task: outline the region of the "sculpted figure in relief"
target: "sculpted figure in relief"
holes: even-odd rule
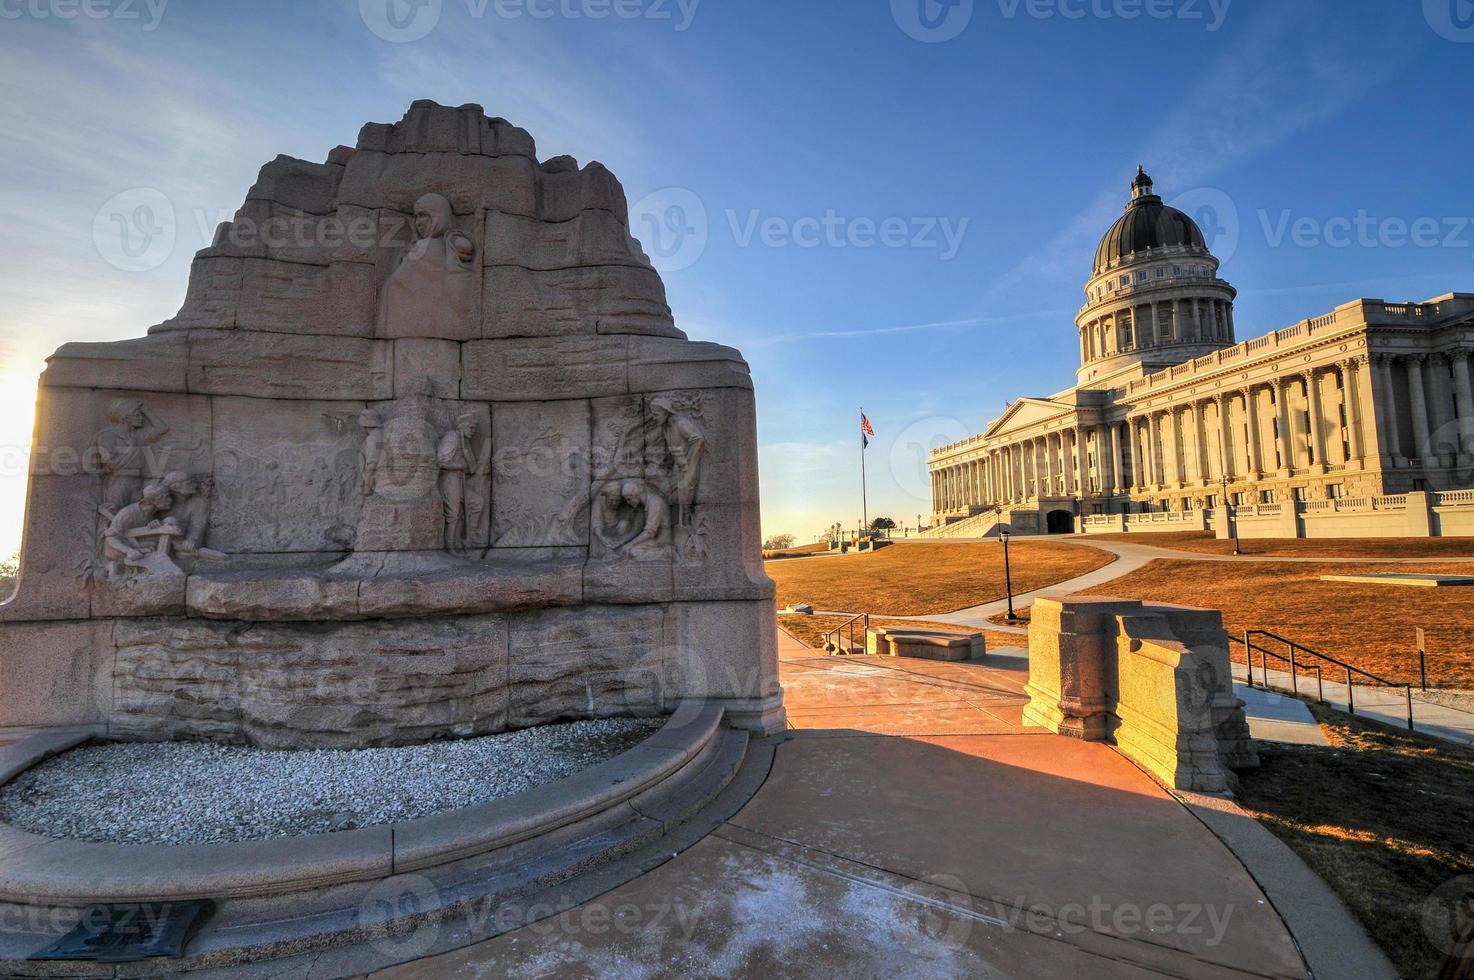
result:
[[[97,459],[103,482],[102,497],[104,514],[109,518],[138,499],[146,476],[145,447],[155,443],[170,431],[169,427],[155,418],[140,399],[116,399],[110,407],[110,417],[113,424],[99,433],[96,440]]]
[[[178,573],[179,569],[167,558],[170,538],[182,537],[183,533],[175,520],[160,520],[159,515],[171,506],[172,500],[167,486],[162,483],[151,483],[143,490],[141,499],[120,509],[109,522],[103,537],[103,550],[109,579],[116,581],[124,577],[126,568],[162,573],[169,570]],[[146,544],[150,538],[156,543],[151,550]]]
[[[359,423],[366,435],[362,451],[362,495],[366,497],[373,496],[375,489],[378,461],[382,446],[383,436],[382,419],[378,412],[372,409],[364,409],[359,415]]]
[[[439,485],[445,513],[445,547],[447,551],[460,552],[467,548],[470,533],[479,526],[485,504],[471,479],[479,474],[483,465],[478,459],[474,441],[478,427],[478,420],[475,414],[465,413],[457,419],[456,428],[441,437],[438,447]]]
[[[195,477],[181,471],[173,471],[166,474],[160,482],[168,492],[171,501],[167,517],[180,527],[181,535],[175,543],[176,551],[182,556],[221,560],[227,556],[221,552],[204,547],[203,543],[208,524],[209,501],[213,480],[209,477]]]
[[[670,507],[665,498],[659,491],[643,480],[629,479],[622,481],[611,481],[602,488],[594,501],[593,532],[609,555],[643,561],[669,558]]]
[[[453,217],[450,202],[441,194],[431,193],[418,198],[415,205],[414,225],[417,238],[388,279],[384,289],[380,312],[380,336],[405,337],[435,335],[435,327],[464,325],[474,318],[476,285],[474,271],[475,246],[470,237],[452,228]]]
[[[626,480],[621,491],[625,505],[643,516],[643,528],[625,547],[626,554],[637,560],[648,560],[664,558],[668,554],[665,542],[669,524],[669,507],[664,497],[650,485],[641,480]]]
[[[405,411],[385,423],[372,462],[374,474],[372,485],[372,494],[398,500],[421,500],[435,495],[438,468],[436,462],[437,441],[429,415],[428,399],[421,394],[402,400],[407,403]]]
[[[651,413],[660,426],[666,447],[672,457],[674,468],[676,519],[678,526],[691,527],[694,519],[694,508],[701,464],[707,450],[707,439],[703,425],[689,412],[682,411],[671,397],[662,395],[652,400],[650,404]]]

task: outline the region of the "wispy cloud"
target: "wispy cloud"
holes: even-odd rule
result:
[[[1031,319],[1056,318],[1063,314],[1070,315],[1072,311],[1061,309],[1031,311],[1015,315],[988,317],[971,317],[952,320],[871,327],[797,331],[746,339],[738,342],[743,348],[762,348],[797,342],[834,338],[850,338],[964,329],[968,328],[1012,324]]]

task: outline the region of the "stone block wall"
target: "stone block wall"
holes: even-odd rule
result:
[[[1029,635],[1030,674],[1025,721],[1055,732],[1088,740],[1113,741],[1119,750],[1172,788],[1223,793],[1235,786],[1234,769],[1257,766],[1242,705],[1234,693],[1227,644],[1219,611],[1147,605],[1135,600],[1091,599],[1040,599],[1033,605]]]

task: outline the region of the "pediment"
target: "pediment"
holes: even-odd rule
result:
[[[1044,399],[1024,397],[1017,400],[987,429],[985,434],[989,439],[1010,433],[1029,429],[1038,424],[1074,413],[1074,406]]]

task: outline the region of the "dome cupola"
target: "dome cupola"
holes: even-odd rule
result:
[[[1167,204],[1155,193],[1153,179],[1138,165],[1123,214],[1108,228],[1096,251],[1093,269],[1085,288],[1087,301],[1077,320],[1081,343],[1081,367],[1077,374],[1081,385],[1099,381],[1137,363],[1149,371],[1183,362],[1234,343],[1232,304],[1237,291],[1217,276],[1219,261],[1211,254],[1200,226],[1184,212]]]

